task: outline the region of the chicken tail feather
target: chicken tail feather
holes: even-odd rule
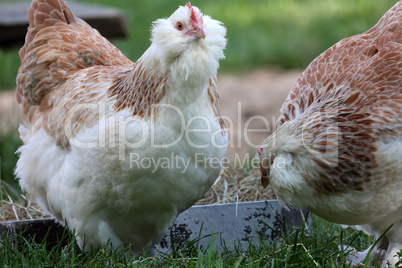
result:
[[[63,0],[33,0],[32,4],[28,11],[29,25],[25,43],[19,52],[21,64],[17,77],[17,90],[16,97],[27,123],[32,123],[34,115],[48,94],[57,89],[59,85],[65,83],[69,71],[89,68],[95,66],[129,65],[133,63],[127,58],[113,45],[98,32],[85,22],[74,15]]]

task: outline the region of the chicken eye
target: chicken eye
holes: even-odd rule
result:
[[[183,24],[181,22],[177,22],[176,27],[177,29],[181,31],[182,29],[183,31]]]

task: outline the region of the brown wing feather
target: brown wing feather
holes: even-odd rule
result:
[[[107,40],[100,35],[99,32],[92,28],[84,21],[74,16],[63,0],[34,0],[28,12],[29,26],[25,44],[20,51],[21,66],[18,73],[17,80],[17,101],[21,107],[27,123],[31,124],[35,117],[35,113],[45,98],[45,96],[65,81],[71,71],[79,69],[83,69],[97,65],[107,66],[116,65],[129,65],[134,64],[127,58],[114,46]]]
[[[217,78],[215,77],[211,77],[209,81],[208,94],[208,99],[209,103],[206,105],[210,105],[216,118],[216,119],[219,123],[222,130],[225,128],[225,123],[223,119],[221,117],[219,107],[219,93],[218,89]]]
[[[402,1],[400,1],[384,15],[382,19],[371,29],[365,33],[344,39],[330,48],[313,61],[303,73],[294,86],[282,107],[278,126],[282,126],[287,121],[292,132],[296,133],[313,155],[312,159],[317,165],[317,173],[314,178],[322,178],[319,180],[309,177],[305,179],[322,193],[347,191],[351,189],[364,191],[364,184],[368,185],[378,170],[378,162],[374,154],[379,150],[377,140],[386,143],[391,140],[402,138]],[[334,155],[338,156],[337,163],[330,162]],[[372,183],[384,183],[378,180]]]
[[[400,1],[385,14],[376,25],[365,33],[342,40],[317,57],[306,69],[294,85],[281,109],[281,115],[278,121],[280,125],[299,116],[312,106],[324,108],[330,103],[338,106],[340,101],[347,106],[367,104],[368,101],[373,102],[381,101],[377,94],[387,95],[391,92],[401,94],[402,20],[402,1]]]

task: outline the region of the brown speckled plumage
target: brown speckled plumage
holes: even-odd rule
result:
[[[335,222],[346,224],[360,224],[380,235],[392,222],[396,226],[387,238],[400,246],[389,247],[393,250],[402,246],[402,235],[395,235],[402,230],[402,58],[402,1],[399,2],[387,12],[374,27],[366,32],[340,41],[316,58],[306,69],[294,85],[281,109],[276,131],[263,144],[263,150],[260,150],[263,174],[262,181],[265,187],[269,182],[280,199],[291,205],[307,208],[322,217]],[[393,256],[387,255],[385,259],[395,263]]]
[[[299,78],[282,107],[278,128],[286,122],[291,122],[293,131],[304,135],[304,139],[308,142],[307,146],[321,154],[330,149],[327,143],[333,141],[338,143],[339,166],[329,168],[321,159],[314,159],[323,169],[321,173],[324,179],[319,182],[312,182],[321,192],[349,190],[351,185],[355,190],[363,190],[362,183],[371,177],[371,169],[376,167],[376,160],[372,154],[377,150],[374,146],[375,141],[398,138],[401,134],[402,128],[402,25],[401,3],[391,10],[371,29],[365,33],[342,40],[326,51],[312,62]],[[322,131],[327,130],[332,126],[336,127],[339,135],[331,137]],[[327,167],[331,171],[326,174]],[[311,178],[305,178],[310,182]]]
[[[28,11],[28,16],[30,23],[25,44],[19,52],[22,64],[19,71],[17,79],[17,98],[18,102],[22,107],[27,120],[30,121],[34,112],[48,93],[52,91],[55,87],[63,84],[68,76],[78,69],[84,69],[92,66],[99,65],[105,66],[128,65],[133,64],[130,60],[125,57],[120,51],[94,29],[82,20],[74,16],[64,2],[56,0],[52,1],[39,0],[34,3]]]

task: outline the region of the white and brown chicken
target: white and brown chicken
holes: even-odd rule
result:
[[[206,193],[220,173],[221,167],[207,164],[209,160],[225,158],[227,135],[219,118],[217,79],[219,60],[224,58],[223,51],[226,45],[226,30],[224,26],[189,3],[178,8],[169,18],[155,20],[152,29],[151,45],[135,63],[124,56],[120,51],[85,22],[73,15],[64,0],[34,0],[28,12],[29,24],[25,45],[20,51],[21,65],[17,78],[17,101],[23,112],[25,123],[19,130],[24,144],[19,150],[20,157],[15,171],[23,190],[60,222],[75,230],[79,246],[86,249],[97,248],[107,245],[111,248],[132,244],[135,253],[142,253],[160,240],[178,213],[191,206]]]
[[[269,183],[280,201],[295,207],[307,209],[326,220],[347,225],[354,225],[370,234],[374,234],[378,237],[392,226],[371,253],[370,259],[376,258],[384,267],[388,262],[395,266],[398,259],[397,253],[402,250],[402,1],[399,1],[384,15],[374,27],[364,33],[341,40],[319,56],[308,66],[294,85],[281,109],[276,131],[264,141],[259,152],[261,160],[262,183],[265,188]],[[368,250],[353,262],[357,263],[366,257]]]

